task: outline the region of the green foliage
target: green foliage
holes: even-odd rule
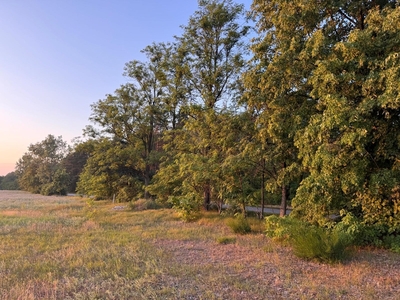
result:
[[[31,145],[27,148],[30,150],[22,156],[17,163],[16,172],[21,189],[35,193],[42,193],[46,195],[57,194],[66,194],[69,181],[69,175],[63,167],[62,162],[68,151],[68,148],[66,142],[62,140],[61,136],[56,138],[52,135],[48,135],[45,140]]]
[[[322,227],[308,226],[291,227],[291,237],[290,242],[294,252],[298,257],[306,259],[314,259],[321,262],[334,263],[344,260],[348,254],[347,250],[351,244],[352,240],[350,236],[342,232],[336,231],[330,231]]]
[[[353,244],[358,245],[370,245],[378,247],[382,247],[396,251],[397,251],[399,238],[398,237],[398,233],[388,233],[390,232],[388,224],[379,223],[371,224],[364,219],[359,218],[355,217],[353,213],[344,211],[341,211],[342,219],[337,223],[333,226],[333,231],[338,232],[344,233],[351,237]]]
[[[191,16],[182,36],[177,38],[178,42],[177,53],[184,53],[185,58],[180,57],[182,65],[176,75],[181,74],[187,90],[191,90],[188,104],[181,108],[186,112],[187,117],[179,128],[173,127],[171,131],[165,134],[165,149],[170,151],[167,157],[149,190],[154,192],[160,197],[165,199],[167,194],[174,199],[182,199],[175,202],[174,206],[180,208],[186,216],[192,206],[196,208],[201,198],[205,209],[209,209],[214,202],[220,207],[223,200],[231,200],[236,198],[237,193],[247,192],[246,183],[241,184],[237,178],[233,178],[233,170],[228,167],[221,169],[224,159],[228,156],[228,152],[238,140],[240,129],[234,116],[227,105],[235,105],[240,91],[239,77],[244,65],[243,53],[244,45],[244,38],[247,34],[249,28],[238,23],[243,15],[243,5],[236,4],[231,1],[210,0],[212,1],[200,1],[198,10]],[[192,205],[188,204],[189,199],[196,202]],[[236,177],[244,177],[242,173]]]
[[[360,239],[376,243],[386,235],[398,235],[400,222],[398,185],[400,181],[399,120],[400,105],[399,96],[399,51],[400,13],[395,1],[385,1],[362,3],[358,1],[338,2],[334,5],[328,1],[291,1],[275,0],[271,1],[255,0],[252,6],[252,15],[257,22],[258,38],[254,39],[251,48],[253,52],[252,64],[244,76],[245,91],[243,99],[257,124],[254,137],[248,147],[251,158],[256,154],[266,163],[263,169],[269,175],[266,181],[266,189],[276,192],[280,186],[297,186],[291,193],[294,197],[292,204],[294,208],[293,215],[315,225],[326,226],[331,222],[329,216],[338,213],[342,208],[355,213],[360,220]]]
[[[69,175],[69,179],[68,190],[69,193],[76,193],[77,189],[77,183],[79,180],[79,175],[81,174],[89,156],[91,148],[90,141],[86,141],[84,142],[77,142],[74,146],[72,150],[66,155],[62,162],[62,166],[66,171]]]
[[[227,223],[228,227],[230,227],[234,233],[242,234],[246,234],[252,232],[251,227],[249,222],[242,214],[238,214],[233,218],[228,219],[226,223]]]
[[[18,178],[15,172],[11,172],[4,176],[0,176],[0,190],[17,190],[19,189]]]
[[[136,154],[130,145],[125,146],[110,139],[103,138],[91,141],[91,152],[84,168],[81,174],[77,186],[77,190],[79,194],[93,196],[100,199],[111,199],[115,198],[118,202],[128,202],[137,197],[144,194],[143,178],[137,168],[137,161],[135,161]]]
[[[299,226],[301,224],[300,221],[287,216],[283,217],[279,217],[275,215],[272,215],[265,218],[265,235],[275,240],[280,242],[287,243],[291,235],[291,228]]]
[[[331,213],[344,208],[352,207],[362,212],[362,221],[371,228],[395,232],[399,230],[398,195],[396,188],[400,181],[400,175],[398,163],[400,155],[399,146],[399,118],[400,106],[398,85],[399,75],[399,60],[394,58],[398,56],[400,24],[400,14],[398,8],[387,7],[382,10],[377,7],[367,12],[364,25],[358,30],[351,31],[347,39],[335,44],[330,54],[324,59],[319,61],[310,79],[313,89],[310,94],[318,100],[317,110],[304,130],[298,131],[296,144],[299,148],[303,163],[310,173],[300,186],[294,201],[295,210],[307,220],[317,222]]]
[[[238,91],[240,74],[244,66],[243,53],[245,50],[244,45],[244,39],[250,28],[242,25],[240,20],[244,15],[244,7],[229,0],[208,0],[206,1],[199,1],[199,6],[197,11],[191,16],[187,25],[183,27],[184,31],[182,37],[178,37],[182,51],[186,52],[189,58],[186,62],[186,69],[185,75],[193,88],[195,93],[205,108],[210,109],[215,109],[217,104],[222,100],[234,100],[229,98],[237,96],[236,93]]]
[[[192,199],[188,198],[181,196],[183,197],[170,197],[168,201],[172,206],[178,213],[179,217],[185,222],[189,222],[197,220],[200,216],[200,203],[192,198]]]
[[[347,257],[347,251],[354,241],[353,234],[355,234],[356,229],[348,227],[338,227],[333,230],[322,227],[312,226],[299,220],[289,217],[285,217],[281,218],[276,216],[270,216],[266,218],[266,235],[278,241],[291,246],[295,254],[300,257],[306,259],[314,259],[318,261],[330,263],[341,261]]]
[[[400,255],[400,236],[398,235],[387,235],[389,236],[385,236],[383,242],[385,247],[396,253],[399,253]]]

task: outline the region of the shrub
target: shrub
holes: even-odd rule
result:
[[[242,234],[246,234],[251,232],[251,227],[247,219],[241,214],[233,218],[229,219],[228,218],[227,224],[233,231],[235,233]]]
[[[383,242],[384,246],[392,251],[400,254],[400,236],[393,235],[389,235],[384,237]]]
[[[266,218],[266,235],[274,239],[292,246],[294,252],[296,256],[306,259],[313,259],[324,262],[330,263],[343,260],[347,254],[347,249],[351,244],[353,239],[350,234],[340,230],[332,230],[320,227],[311,226],[299,220],[289,217],[284,217],[282,218],[274,215]]]
[[[274,240],[285,243],[289,240],[291,233],[291,228],[299,225],[300,221],[289,217],[279,217],[275,215],[272,215],[265,218],[265,234]]]
[[[57,188],[57,186],[53,183],[48,183],[43,185],[42,185],[40,190],[40,194],[45,196],[58,195],[66,195],[67,193],[66,189],[61,188]]]
[[[395,233],[389,234],[389,227],[383,224],[367,224],[363,221],[361,219],[357,218],[350,212],[341,211],[342,220],[334,226],[333,230],[339,232],[343,232],[351,237],[352,241],[355,245],[370,245],[380,247],[392,248],[391,242],[386,242],[396,237]]]
[[[303,225],[301,226],[291,228],[292,234],[291,232],[290,244],[292,245],[295,255],[301,258],[308,259],[314,259],[318,261],[330,263],[339,262],[346,258],[348,253],[347,250],[351,244],[352,240],[350,236],[343,232],[329,230],[321,227]]]
[[[200,216],[200,212],[199,214],[200,207],[198,203],[194,200],[191,200],[187,198],[179,197],[170,197],[169,202],[170,203],[171,203],[173,208],[177,211],[179,216],[183,221],[188,222],[194,221],[198,219]]]

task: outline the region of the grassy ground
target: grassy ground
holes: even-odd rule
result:
[[[171,210],[152,210],[137,212],[126,210],[114,210],[114,205],[107,202],[88,202],[83,199],[67,197],[46,197],[20,192],[0,191],[0,299],[400,299],[400,255],[379,250],[355,250],[350,260],[340,265],[326,265],[299,260],[291,254],[290,249],[274,244],[261,234],[262,225],[253,219],[252,226],[256,233],[243,236],[233,234],[223,219],[214,213],[206,214],[198,221],[191,223],[182,223]]]

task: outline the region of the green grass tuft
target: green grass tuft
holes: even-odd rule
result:
[[[232,237],[221,237],[217,238],[217,243],[220,244],[232,244],[236,243],[236,238]]]
[[[227,225],[232,229],[234,233],[242,234],[246,234],[251,232],[251,227],[249,221],[242,215],[238,215],[234,218],[231,218],[227,220]]]
[[[321,262],[332,263],[343,261],[348,255],[348,248],[351,244],[351,240],[348,235],[342,232],[332,231],[320,227],[304,226],[291,228],[292,233],[290,242],[296,255],[301,258],[308,259],[314,259]]]

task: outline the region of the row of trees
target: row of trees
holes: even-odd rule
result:
[[[43,141],[30,145],[27,152],[21,157],[17,163],[15,173],[18,179],[19,186],[23,190],[35,193],[39,193],[45,195],[65,195],[69,192],[75,192],[78,179],[83,167],[85,164],[88,156],[88,152],[84,152],[86,148],[78,144],[73,149],[60,137],[56,137],[52,135],[48,135]]]
[[[124,73],[130,81],[111,94],[92,105],[91,125],[85,129],[86,141],[80,142],[66,154],[66,146],[56,139],[61,155],[46,161],[62,167],[42,170],[44,161],[38,160],[40,154],[34,144],[29,148],[30,153],[21,159],[17,167],[21,187],[37,193],[43,188],[59,193],[61,186],[53,183],[63,179],[67,169],[66,157],[72,166],[84,166],[82,171],[77,167],[74,174],[78,193],[128,201],[136,197],[156,197],[161,201],[167,201],[178,208],[196,212],[202,205],[206,210],[214,205],[220,209],[223,203],[238,206],[281,203],[281,216],[290,200],[294,209],[293,215],[315,224],[325,224],[330,214],[353,214],[361,221],[372,226],[380,226],[387,232],[400,232],[400,146],[400,98],[399,93],[400,63],[400,10],[395,1],[385,0],[363,1],[312,1],[254,0],[249,14],[255,26],[246,26],[244,7],[229,0],[199,0],[199,7],[174,43],[154,44],[143,49],[148,61],[131,61],[126,64]],[[31,163],[40,163],[34,168],[44,174],[34,177],[25,167]]]
[[[11,172],[4,176],[0,176],[0,190],[18,190],[19,188],[17,174],[16,176],[15,172]]]

